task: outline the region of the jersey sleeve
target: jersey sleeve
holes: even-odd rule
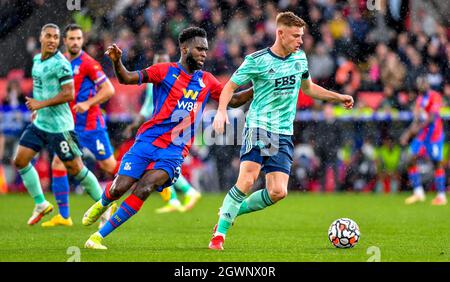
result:
[[[168,64],[160,63],[161,64],[156,64],[149,67],[143,70],[138,71],[139,79],[140,80],[138,84],[144,83],[148,83],[159,84],[164,78],[168,70]]]
[[[98,62],[94,61],[89,61],[88,65],[87,63],[86,66],[86,72],[88,77],[93,81],[95,85],[100,85],[106,81],[108,79],[107,78],[101,66]]]
[[[73,74],[72,69],[70,63],[66,60],[62,60],[59,62],[61,62],[57,67],[56,71],[56,75],[61,86],[62,85],[69,83],[73,81]]]
[[[258,68],[254,59],[250,56],[246,56],[244,61],[239,68],[235,71],[230,80],[236,84],[240,86],[244,85],[250,82],[258,73]]]
[[[306,80],[310,78],[308,63],[308,61],[305,54],[303,52],[303,56],[301,60],[300,61],[302,73],[301,79],[304,80]]]
[[[153,85],[152,83],[148,83],[146,88],[145,95],[145,99],[140,111],[140,115],[141,115],[146,118],[144,119],[149,119],[153,112],[154,107],[153,102]]]
[[[212,75],[210,75],[210,79],[209,81],[211,84],[210,88],[211,98],[216,101],[219,101],[220,95],[222,91],[223,87],[223,85]]]

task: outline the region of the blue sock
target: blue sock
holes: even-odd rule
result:
[[[416,188],[422,185],[421,181],[420,172],[418,171],[417,166],[414,166],[409,169],[408,170],[408,174],[410,182],[413,188]]]
[[[435,170],[434,180],[435,182],[435,187],[438,193],[445,193],[446,189],[445,184],[445,172],[443,168],[439,168]]]
[[[133,193],[127,197],[118,210],[111,217],[106,223],[99,231],[100,235],[104,238],[135,214],[139,211],[142,206],[143,201],[137,197]]]
[[[52,170],[52,190],[56,201],[58,205],[59,211],[62,217],[66,218],[66,219],[70,217],[69,206],[69,193],[70,189],[66,170]]]
[[[109,192],[111,188],[113,182],[109,182],[106,186],[101,196],[101,202],[103,206],[107,206],[108,205],[112,202],[118,199],[114,199],[111,197]]]

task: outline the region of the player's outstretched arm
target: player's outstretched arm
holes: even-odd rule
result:
[[[353,97],[349,95],[345,95],[330,91],[312,82],[311,78],[306,79],[302,81],[302,86],[301,86],[303,93],[315,99],[318,99],[330,102],[338,103],[342,103],[346,109],[352,109],[354,102]]]
[[[129,72],[122,63],[121,58],[122,54],[122,50],[115,44],[112,44],[114,45],[108,47],[106,53],[105,51],[105,55],[106,55],[111,59],[116,76],[121,84],[138,84],[139,82],[139,76],[137,72]]]
[[[253,87],[249,88],[234,94],[233,95],[229,103],[229,106],[233,108],[235,108],[239,107],[243,105],[253,98]]]
[[[43,108],[57,105],[72,101],[74,98],[74,87],[73,82],[72,82],[61,85],[61,90],[57,95],[52,98],[45,100],[39,101],[35,99],[28,97],[26,97],[26,106],[27,106],[29,110],[34,111]]]
[[[239,86],[230,80],[226,84],[223,89],[220,95],[219,102],[219,104],[217,112],[213,122],[213,127],[216,132],[216,133],[221,134],[225,131],[224,130],[225,123],[229,124],[229,122],[227,112],[227,107],[231,100],[234,92]]]

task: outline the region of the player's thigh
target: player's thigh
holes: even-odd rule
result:
[[[19,145],[15,156],[14,161],[15,166],[19,169],[21,169],[27,166],[31,161],[37,153],[37,152],[30,148],[20,145]]]
[[[118,174],[114,179],[108,192],[110,194],[112,198],[117,199],[119,198],[130,189],[135,189],[138,179],[124,175],[123,175]]]
[[[80,172],[84,165],[81,158],[82,154],[78,140],[76,135],[74,131],[65,131],[67,132],[55,133],[49,134],[49,149],[56,154],[60,160],[64,163],[65,168],[66,168],[68,173],[72,175],[76,175]]]
[[[436,142],[429,142],[425,143],[425,148],[426,146],[427,153],[432,161],[435,163],[438,163],[442,161],[443,157],[443,142],[438,142],[440,141]]]
[[[45,145],[45,138],[46,140],[45,132],[40,130],[35,126],[33,124],[29,124],[24,131],[21,136],[19,141],[19,145],[16,152],[14,159],[14,164],[15,162],[16,167],[21,168],[25,167],[34,157],[38,152],[40,152]]]
[[[74,160],[78,158],[81,159],[82,153],[80,149],[80,145],[78,141],[77,137],[74,131],[67,131],[59,133],[49,133],[48,141],[49,149],[57,155],[62,162],[66,163]]]
[[[410,143],[408,152],[411,158],[416,157],[419,155],[420,151],[423,147],[424,145],[424,141],[417,139],[419,138],[414,138],[411,143]]]
[[[98,163],[100,167],[102,170],[111,174],[113,174],[117,164],[117,162],[112,154],[110,157],[104,160],[98,161]]]
[[[141,179],[137,182],[136,187],[132,193],[142,200],[145,200],[152,192],[156,190],[160,187],[163,187],[165,183],[167,183],[170,179],[170,177],[166,170],[161,169],[149,170],[145,172]]]
[[[108,134],[106,130],[94,130],[92,131],[78,131],[77,134],[79,141],[82,147],[87,148],[93,153],[97,161],[104,161],[110,159],[113,154],[113,150],[109,138]]]

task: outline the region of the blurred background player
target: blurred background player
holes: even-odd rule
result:
[[[60,38],[60,30],[57,25],[49,23],[42,27],[40,36],[41,48],[41,53],[36,55],[33,59],[32,75],[33,79],[33,98],[27,97],[26,106],[32,111],[36,111],[35,118],[31,124],[27,126],[20,139],[14,163],[26,188],[34,200],[35,206],[32,215],[28,221],[28,225],[34,225],[45,215],[52,211],[53,207],[45,198],[43,194],[38,173],[31,162],[35,155],[45,147],[51,152],[55,152],[62,161],[69,174],[73,175],[78,182],[82,185],[93,199],[100,199],[102,191],[95,175],[85,167],[81,159],[81,154],[74,129],[74,121],[68,103],[74,99],[74,89],[71,64],[58,49]]]
[[[160,194],[166,205],[156,210],[157,213],[164,213],[177,211],[184,212],[192,209],[201,197],[201,193],[191,186],[189,182],[181,174],[176,183],[168,188],[163,190]],[[146,88],[145,99],[138,116],[124,131],[124,137],[129,138],[135,135],[137,130],[144,122],[152,117],[154,108],[153,90],[154,86],[152,83],[148,83]],[[167,52],[161,50],[159,53],[155,54],[153,64],[169,62],[170,58]],[[185,197],[183,205],[182,205],[177,197],[176,189],[177,190],[181,191]]]
[[[221,94],[217,113],[213,123],[214,128],[218,134],[222,134],[224,130],[224,124],[228,122],[227,106],[235,89],[252,81],[254,89],[254,95],[246,119],[241,150],[241,162],[237,181],[227,194],[220,209],[218,222],[214,229],[214,233],[209,245],[209,249],[222,250],[226,234],[237,216],[261,210],[272,205],[286,197],[290,172],[293,159],[293,124],[296,111],[295,107],[300,88],[307,95],[313,98],[333,102],[341,102],[345,108],[353,108],[353,98],[348,95],[342,95],[325,89],[313,83],[309,75],[307,59],[304,51],[300,49],[306,23],[292,12],[286,12],[277,14],[276,21],[276,37],[275,42],[270,48],[266,48],[248,55],[224,87]],[[259,190],[246,197],[252,188],[261,170],[267,173],[265,177],[267,188]]]
[[[153,65],[143,70],[129,72],[121,62],[122,50],[115,44],[108,47],[106,53],[112,61],[116,75],[120,83],[127,84],[153,83],[155,86],[153,90],[155,105],[152,119],[144,123],[138,130],[135,143],[121,160],[119,171],[112,184],[106,187],[101,200],[94,204],[85,214],[83,220],[83,225],[91,225],[107,210],[110,205],[133,187],[131,194],[123,201],[120,207],[100,230],[89,237],[85,244],[85,248],[98,249],[108,249],[102,244],[102,240],[140,210],[144,202],[153,191],[159,191],[172,185],[180,175],[182,162],[188,153],[193,142],[195,130],[201,119],[204,108],[210,97],[218,101],[222,86],[219,81],[211,74],[202,70],[207,54],[208,47],[207,36],[205,30],[197,27],[183,29],[179,35],[179,42],[181,57],[179,62],[163,63]],[[237,107],[248,101],[253,89],[248,89],[235,95],[230,103]]]
[[[406,204],[413,204],[419,202],[424,202],[426,198],[419,171],[417,165],[418,156],[421,149],[424,149],[431,160],[434,168],[434,183],[437,191],[437,195],[431,202],[432,205],[447,205],[445,178],[445,173],[442,162],[443,156],[444,132],[442,119],[440,115],[440,109],[442,105],[442,98],[440,94],[430,89],[427,79],[423,76],[419,76],[416,81],[418,97],[415,104],[413,121],[409,127],[400,138],[401,145],[406,146],[413,137],[409,148],[410,158],[408,173],[409,179],[413,189],[413,195],[404,200]]]
[[[75,121],[75,130],[79,142],[82,148],[87,148],[95,157],[101,169],[111,175],[113,175],[116,164],[102,112],[100,105],[110,99],[114,94],[114,87],[104,73],[100,64],[90,56],[82,49],[84,40],[81,27],[75,24],[70,24],[64,29],[63,36],[64,44],[67,50],[66,57],[71,63],[72,70],[74,75],[75,97],[70,103],[70,107]],[[59,225],[71,226],[73,224],[70,217],[69,206],[69,196],[70,188],[66,170],[62,161],[56,155],[52,162],[52,189],[59,208],[59,214],[55,216],[50,220],[41,224],[45,227],[51,227]],[[113,205],[108,213],[115,212],[116,205]],[[109,217],[106,213],[100,225],[104,224],[104,220]]]

